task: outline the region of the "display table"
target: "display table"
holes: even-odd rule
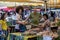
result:
[[[32,35],[28,36],[24,36],[24,40],[37,40],[37,36],[35,35]]]
[[[14,40],[14,37],[19,36],[21,36],[21,33],[9,33],[8,38],[8,40]]]
[[[8,40],[42,40],[42,37],[35,35],[24,36],[20,33],[10,33],[8,36]]]

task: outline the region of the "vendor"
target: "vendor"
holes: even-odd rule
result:
[[[38,14],[36,9],[35,8],[33,13],[31,13],[29,19],[30,17],[30,22],[32,26],[32,28],[36,28],[37,27],[39,23],[40,16],[39,12]]]
[[[48,18],[48,15],[46,14],[44,14],[43,17],[45,21],[42,26],[44,27],[44,30],[50,30],[50,22]]]
[[[7,36],[3,39],[7,40],[8,32],[8,30],[7,32],[8,28],[5,18],[6,20],[7,15],[8,14],[4,12],[1,17],[0,23],[3,33]]]
[[[26,31],[26,25],[25,27],[26,21],[23,21],[23,15],[22,15],[24,11],[23,7],[22,6],[18,6],[16,9],[16,21],[17,19],[16,23],[17,23],[15,28],[16,32],[22,32]]]

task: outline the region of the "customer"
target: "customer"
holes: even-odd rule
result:
[[[16,25],[16,14],[14,10],[13,13],[11,17],[12,17],[12,25]]]
[[[24,11],[23,7],[22,6],[18,6],[16,9],[16,15],[17,19],[16,23],[17,23],[15,28],[16,30],[16,32],[22,32],[26,31],[26,25],[25,27],[26,21],[24,20],[23,22],[23,15],[22,15]]]
[[[44,14],[43,17],[45,21],[43,24],[44,29],[46,30],[50,30],[50,22],[48,18],[48,15],[46,14]]]
[[[24,13],[25,18],[29,17],[31,12],[29,8],[25,8],[27,9],[24,11],[25,15]]]
[[[2,28],[3,32],[6,36],[5,40],[7,39],[7,34],[8,36],[7,31],[8,27],[7,26],[5,18],[7,17],[7,13],[3,13],[1,17],[0,23],[2,26]]]
[[[8,12],[6,19],[6,21],[11,23],[12,25],[12,18],[10,12]],[[9,26],[9,25],[8,24],[8,26]]]
[[[51,12],[50,16],[49,20],[50,18],[50,21],[54,22],[55,20],[55,13]]]

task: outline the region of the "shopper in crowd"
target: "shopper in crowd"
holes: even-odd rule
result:
[[[15,29],[17,32],[22,32],[26,31],[26,25],[25,27],[26,22],[27,21],[23,20],[23,16],[24,8],[22,6],[18,6],[16,9],[16,15],[17,19],[16,24],[17,22]]]
[[[12,25],[16,25],[16,12],[15,11],[11,12],[13,13],[11,17],[12,17]]]
[[[50,19],[49,17],[50,21],[55,21],[55,13],[51,12],[50,15]]]
[[[5,40],[7,40],[7,37],[8,33],[7,35],[8,31],[7,33],[8,26],[7,28],[6,20],[5,20],[7,16],[7,13],[3,13],[1,17],[0,23],[2,28],[3,33],[6,35]]]
[[[16,21],[15,23],[16,19],[16,16],[15,18],[16,14],[14,12],[15,11],[9,12],[8,11],[6,19],[7,23],[7,26],[9,26],[9,30],[7,31],[12,32],[12,29],[11,31],[12,27],[10,26],[16,25]],[[13,27],[13,29],[14,29],[14,28]]]
[[[29,17],[31,12],[30,13],[30,9],[29,8],[25,8],[27,9],[24,11],[25,18]]]
[[[8,12],[6,19],[7,23],[8,22],[12,19],[11,16],[10,12]]]
[[[44,14],[43,17],[45,21],[43,24],[44,29],[46,30],[50,30],[50,22],[48,18],[48,15],[46,14]]]
[[[36,28],[39,24],[40,14],[36,12],[38,11],[35,9],[34,8],[34,12],[30,14],[30,18],[29,16],[30,20],[30,22],[32,26],[32,28]]]
[[[7,26],[11,26],[12,24],[12,18],[10,12],[8,12],[7,15],[6,19],[7,25]]]

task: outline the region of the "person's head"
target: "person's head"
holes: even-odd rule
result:
[[[34,8],[34,14],[38,13],[37,12],[36,8],[35,10]]]
[[[3,20],[7,17],[7,13],[3,13],[1,17],[1,20]]]
[[[16,13],[20,14],[24,12],[24,8],[22,6],[18,6],[16,9]]]
[[[48,15],[46,14],[44,14],[43,17],[46,21],[48,19]]]
[[[9,11],[7,15],[10,16],[11,15]]]

